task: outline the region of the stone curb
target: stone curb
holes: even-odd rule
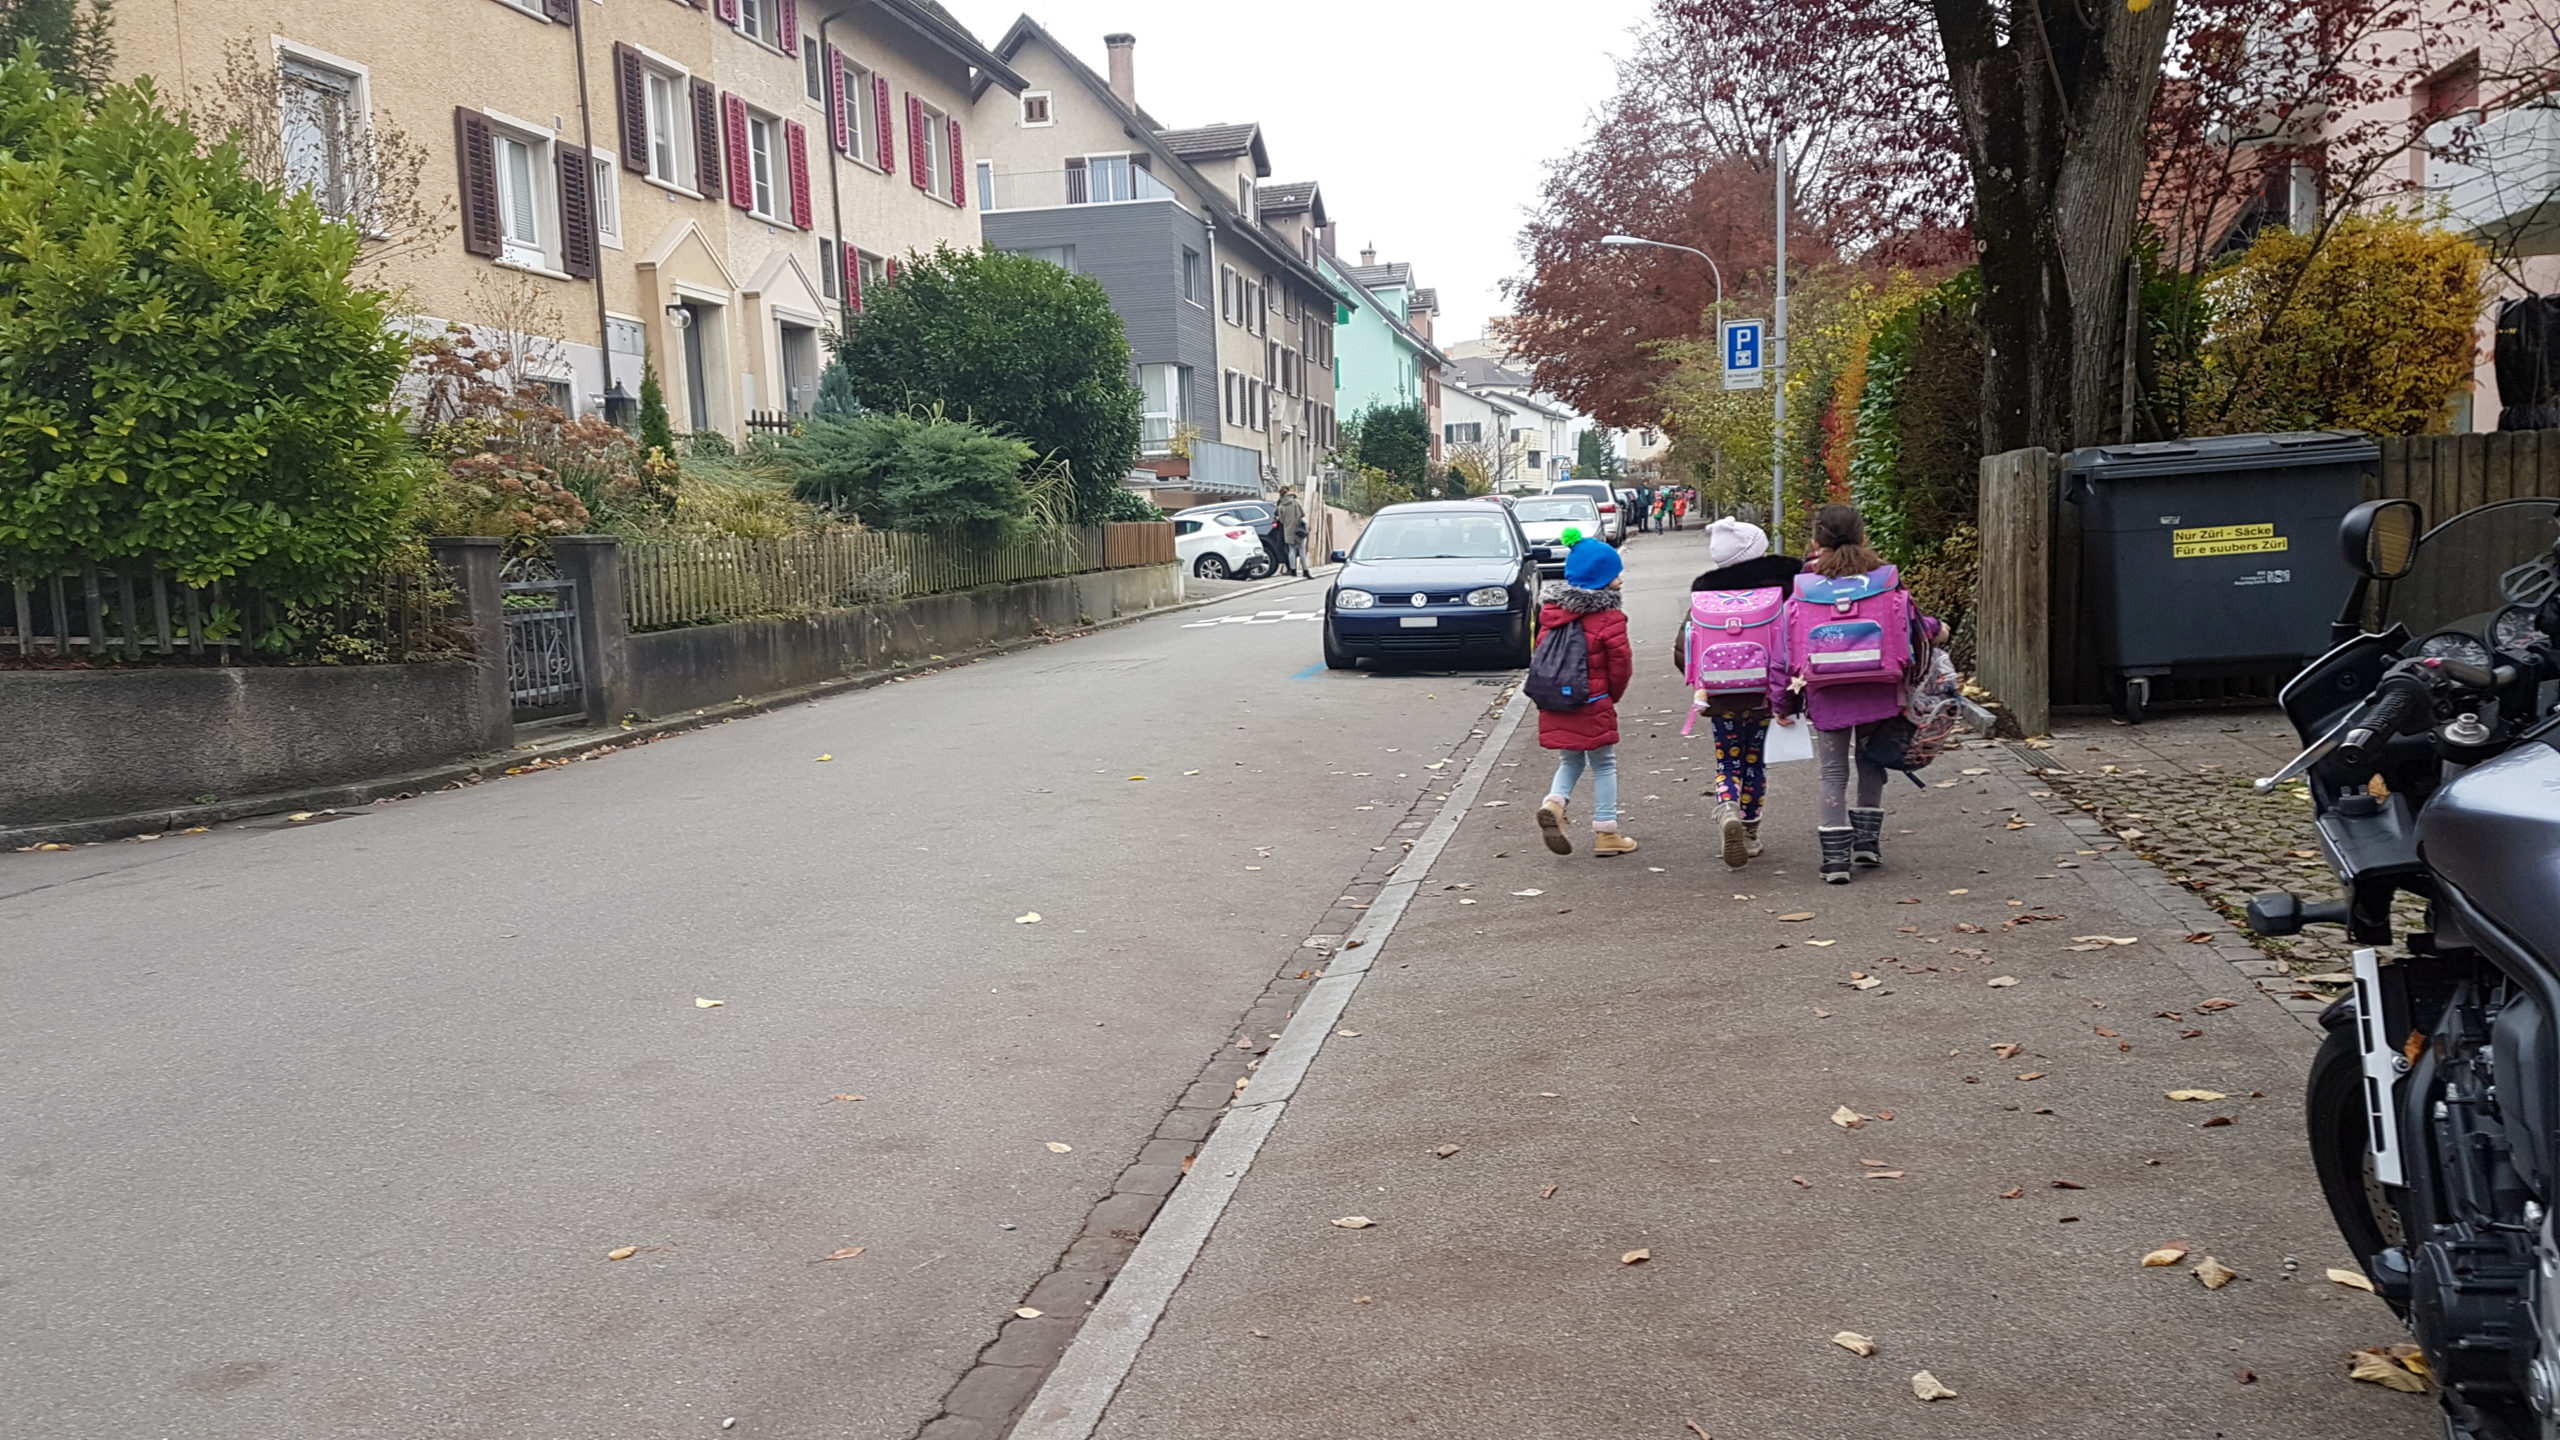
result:
[[[1077,638],[1143,620],[1240,599],[1300,579],[1282,577],[1208,598],[1190,599],[1068,630],[1023,637],[919,663],[864,672],[658,719],[600,730],[579,730],[521,744],[506,753],[474,757],[372,780],[302,788],[204,804],[134,812],[109,817],[0,827],[0,850],[24,849],[42,844],[85,845],[281,813],[355,808],[475,785],[494,778],[647,743],[669,736],[841,693],[857,691],[1059,641]]]

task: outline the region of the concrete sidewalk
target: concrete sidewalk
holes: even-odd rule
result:
[[[1106,1437],[1693,1437],[2416,1437],[2440,1433],[2431,1401],[2348,1381],[2346,1352],[2404,1338],[2380,1301],[2321,1278],[2349,1259],[2320,1202],[2301,1135],[2299,1088],[2316,1036],[2233,966],[2250,954],[2198,903],[2043,797],[2016,755],[1986,745],[1942,758],[1923,792],[1894,781],[1885,868],[1842,889],[1815,882],[1810,762],[1778,768],[1766,858],[1737,873],[1715,860],[1708,827],[1711,743],[1682,738],[1666,643],[1703,545],[1692,534],[1649,537],[1628,559],[1639,677],[1620,762],[1636,856],[1550,856],[1531,820],[1551,768],[1529,722],[1485,760],[1485,784],[1273,1128],[1093,1433]],[[2143,1253],[2177,1241],[2240,1272],[2211,1291],[2185,1266],[2143,1269]],[[1872,1335],[1881,1352],[1865,1359],[1831,1342],[1840,1330]],[[1957,1396],[1922,1404],[1911,1382],[1924,1369]],[[2191,1086],[2228,1098],[2179,1104],[2165,1093]]]

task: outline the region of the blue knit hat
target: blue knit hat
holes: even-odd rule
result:
[[[1585,539],[1572,547],[1567,556],[1564,569],[1564,580],[1569,587],[1587,590],[1603,589],[1620,576],[1623,566],[1619,553],[1602,539]]]

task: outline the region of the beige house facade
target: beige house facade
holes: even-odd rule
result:
[[[423,233],[392,237],[378,276],[421,328],[456,322],[520,341],[520,364],[571,413],[599,413],[640,392],[644,365],[656,369],[676,429],[731,436],[811,407],[828,334],[913,252],[979,244],[978,212],[968,191],[969,112],[978,86],[1018,91],[1022,81],[932,0],[320,0],[125,0],[115,11],[120,69],[153,78],[164,93],[245,125],[238,96],[272,94],[284,176],[359,225],[391,212],[424,216]],[[401,157],[415,160],[414,205],[385,206],[383,194],[406,187]]]

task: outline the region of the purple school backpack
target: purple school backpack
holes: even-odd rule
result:
[[[1900,588],[1897,569],[1889,564],[1862,575],[1831,579],[1806,570],[1795,578],[1793,600],[1788,606],[1787,642],[1794,672],[1802,677],[1808,692],[1845,684],[1906,683],[1913,653],[1914,610],[1907,594]]]
[[[1744,716],[1768,713],[1773,690],[1784,686],[1787,668],[1784,611],[1785,591],[1778,586],[1755,589],[1694,591],[1682,635],[1682,670],[1686,684],[1706,697],[1696,708],[1712,716]]]

